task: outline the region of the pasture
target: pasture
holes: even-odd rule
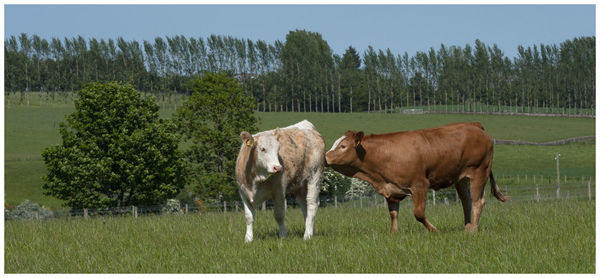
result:
[[[493,138],[540,142],[544,142],[580,136],[595,135],[595,119],[581,118],[529,117],[523,116],[423,114],[419,115],[367,113],[351,113],[335,114],[323,113],[281,112],[263,113],[256,113],[260,120],[258,127],[262,130],[286,126],[304,119],[310,120],[324,137],[327,149],[348,129],[363,130],[366,134],[425,128],[454,122],[473,121],[480,121]],[[61,143],[58,131],[59,123],[64,121],[64,116],[74,111],[74,105],[62,102],[39,106],[33,100],[30,106],[13,104],[10,108],[5,107],[5,201],[11,205],[16,205],[27,199],[54,209],[60,207],[60,202],[53,198],[42,195],[41,186],[45,168],[40,152],[48,146]],[[493,169],[495,176],[537,175],[556,176],[554,154],[561,152],[561,174],[570,177],[595,176],[595,146],[594,142],[572,144],[557,146],[519,146],[495,145]],[[168,118],[175,111],[172,107],[160,110],[161,117]]]
[[[390,234],[388,210],[381,206],[356,207],[348,203],[341,204],[342,208],[318,208],[314,238],[308,242],[303,241],[304,224],[299,209],[289,207],[286,216],[287,238],[277,239],[277,227],[271,211],[258,211],[254,229],[255,242],[244,245],[245,221],[242,212],[210,213],[192,213],[181,215],[126,217],[63,218],[40,221],[4,221],[5,273],[595,273],[595,200],[588,201],[586,196],[567,201],[548,200],[537,203],[531,201],[531,194],[503,204],[491,197],[488,184],[485,191],[488,201],[482,213],[479,232],[472,234],[464,232],[462,208],[455,202],[427,205],[427,218],[440,230],[439,234],[429,233],[414,218],[410,198],[401,202],[399,214],[399,233]],[[544,142],[580,136],[595,135],[595,119],[485,115],[401,114],[357,113],[349,114],[260,112],[259,130],[283,127],[308,118],[324,137],[327,149],[348,129],[361,130],[368,134],[432,127],[454,122],[480,121],[493,138],[540,142]],[[74,108],[68,101],[40,106],[32,100],[31,105],[5,105],[5,203],[16,205],[27,199],[54,209],[61,209],[59,200],[42,195],[41,176],[46,173],[40,151],[49,146],[61,142],[57,127]],[[556,146],[527,146],[495,145],[493,172],[502,190],[508,187],[509,193],[532,185],[532,176],[556,177],[555,153],[561,152],[560,175],[578,179],[582,177],[595,179],[595,141]],[[518,186],[510,187],[501,177],[519,175],[522,179]],[[161,117],[169,118],[175,110],[162,105]],[[544,186],[553,186],[546,178]]]
[[[389,218],[386,207],[357,208],[320,208],[316,218],[314,238],[306,243],[302,238],[304,226],[300,209],[288,209],[286,217],[288,238],[277,238],[277,226],[270,211],[258,211],[255,225],[255,242],[244,244],[245,223],[243,213],[222,213],[190,214],[178,216],[155,216],[78,219],[53,219],[45,221],[5,221],[5,273],[12,273],[595,273],[595,202],[583,201],[511,202],[503,204],[489,197],[477,233],[464,233],[462,209],[458,204],[428,206],[427,213],[430,220],[442,233],[428,233],[422,225],[413,218],[411,201],[404,200],[399,212],[399,233],[389,233]]]

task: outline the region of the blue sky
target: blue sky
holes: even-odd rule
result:
[[[517,54],[517,45],[530,46],[537,44],[556,44],[575,37],[595,35],[595,5],[589,5],[5,5],[5,38],[25,32],[30,35],[36,34],[43,38],[81,36],[85,38],[104,39],[122,37],[128,40],[152,40],[156,37],[183,35],[189,37],[206,37],[213,34],[273,42],[277,40],[285,41],[285,36],[290,30],[301,29],[320,33],[335,53],[342,55],[351,44],[362,54],[369,45],[384,50],[388,48],[395,54],[407,52],[412,55],[418,51],[426,51],[432,47],[437,50],[441,44],[462,46],[474,43],[477,38],[489,46],[496,44],[511,58]]]

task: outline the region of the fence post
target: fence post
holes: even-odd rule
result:
[[[138,210],[136,206],[132,205],[132,216],[135,218],[139,217],[138,216]]]
[[[337,208],[338,206],[337,195],[334,195],[334,207]]]
[[[588,181],[588,200],[591,201],[591,181],[592,180]]]
[[[539,186],[540,185],[536,184],[536,201],[538,202],[540,201],[539,190]]]
[[[223,203],[223,212],[226,212],[227,210],[227,203],[225,200]]]
[[[89,209],[85,208],[84,207],[83,212],[84,219],[88,219],[88,210]]]
[[[435,190],[432,189],[432,192],[433,196],[432,194],[433,199],[432,197],[433,201],[433,206],[437,205],[436,204],[436,194]]]
[[[186,202],[185,207],[185,214],[189,213],[188,212],[188,205]]]
[[[265,211],[266,209],[266,202],[265,200],[262,204],[262,210]]]
[[[559,199],[560,197],[560,178],[559,165],[559,161],[560,153],[557,153],[555,157],[556,162],[557,180],[556,198]]]
[[[363,208],[363,199],[361,195],[360,200],[360,208]]]

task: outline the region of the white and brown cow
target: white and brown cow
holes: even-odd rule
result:
[[[255,218],[255,208],[265,200],[270,199],[274,200],[274,216],[279,225],[279,236],[283,238],[286,234],[284,223],[286,193],[292,193],[298,201],[302,210],[305,220],[305,227],[304,240],[312,238],[313,232],[314,220],[318,206],[319,185],[322,175],[324,163],[325,145],[322,137],[310,122],[305,120],[291,126],[260,132],[251,136],[248,132],[241,132],[240,136],[243,142],[236,163],[236,176],[241,197],[243,201],[247,227],[245,241],[250,242],[253,238],[252,226]]]

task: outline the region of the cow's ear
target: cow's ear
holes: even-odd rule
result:
[[[240,134],[240,136],[242,140],[247,146],[251,147],[254,143],[253,137],[248,132],[244,131],[243,130]]]
[[[354,134],[355,147],[358,147],[360,144],[364,136],[364,132],[360,131]]]

